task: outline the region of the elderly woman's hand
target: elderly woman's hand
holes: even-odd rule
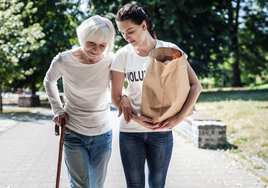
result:
[[[132,118],[132,114],[137,114],[135,110],[132,107],[130,101],[127,96],[122,96],[119,103],[119,112],[118,117],[121,116],[122,112],[124,114],[124,118],[126,123],[128,124],[131,120]]]
[[[56,125],[61,126],[62,119],[64,119],[66,124],[68,124],[68,117],[67,113],[62,113],[64,114],[55,115],[52,120],[54,121]]]

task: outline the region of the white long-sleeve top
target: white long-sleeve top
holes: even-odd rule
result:
[[[72,54],[72,50],[60,53],[53,59],[44,79],[44,84],[54,115],[60,114],[66,112],[69,118],[68,128],[80,134],[92,136],[103,134],[112,129],[112,125],[110,119],[110,107],[107,92],[107,88],[111,78],[110,68],[114,53],[110,53],[104,57],[100,62],[93,64],[84,64],[78,61]],[[63,107],[60,99],[57,84],[57,80],[62,76],[65,99],[65,106]]]

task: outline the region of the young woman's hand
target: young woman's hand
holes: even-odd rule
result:
[[[132,114],[138,115],[137,114],[137,113],[132,107],[130,101],[127,96],[122,96],[119,103],[119,112],[118,117],[121,116],[122,112],[124,114],[124,118],[126,123],[128,124],[131,120],[132,118]]]
[[[56,125],[61,126],[62,119],[66,120],[65,121],[65,125],[68,124],[68,117],[67,113],[62,113],[64,114],[55,115],[52,120],[54,121]]]
[[[152,124],[152,119],[142,116],[138,116],[133,114],[133,115],[132,119],[139,124],[146,128],[154,130],[159,127],[159,124]]]
[[[170,129],[170,130],[180,123],[181,122],[182,122],[185,117],[181,114],[180,113],[172,117],[165,120],[166,121],[161,122],[159,128],[156,129]]]

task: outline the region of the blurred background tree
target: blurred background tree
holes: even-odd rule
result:
[[[60,0],[45,0],[39,1],[21,0],[24,4],[31,3],[31,6],[35,7],[38,10],[34,13],[26,12],[23,15],[23,21],[26,26],[30,25],[33,23],[39,23],[42,28],[45,35],[44,39],[46,42],[43,46],[35,50],[30,53],[29,57],[19,62],[20,67],[24,74],[24,80],[18,80],[16,86],[20,88],[25,87],[31,88],[32,95],[35,95],[36,90],[43,87],[43,79],[46,72],[52,60],[58,53],[66,50],[67,49],[71,49],[73,45],[77,44],[76,31],[77,24],[80,20],[84,19],[83,14],[79,9],[81,3],[80,1]]]
[[[133,2],[147,9],[152,17],[153,23],[158,39],[172,42],[176,44],[186,52],[189,56],[188,60],[197,74],[203,80],[202,85],[207,85],[211,84],[215,87],[224,87],[228,86],[237,87],[254,83],[256,77],[260,77],[263,83],[267,83],[267,72],[268,64],[267,53],[268,43],[267,38],[268,34],[267,27],[268,16],[267,1],[261,0],[229,0],[225,1],[217,0],[192,0],[188,1],[184,0],[179,1],[169,0],[164,1],[160,0],[148,1],[150,0],[138,0]],[[130,2],[125,0],[116,1],[110,0],[99,0],[97,1],[89,1],[87,13],[90,15],[94,14],[98,14],[106,16],[110,18],[115,18],[115,14],[121,6]],[[126,44],[123,38],[117,32],[116,45],[116,50]],[[208,79],[210,83],[207,83]]]
[[[42,27],[37,22],[33,22],[26,26],[23,21],[22,13],[28,12],[31,16],[36,10],[31,5],[31,3],[23,5],[23,3],[16,0],[7,1],[5,0],[0,0],[0,57],[0,93],[2,93],[2,82],[4,85],[11,84],[15,79],[24,76],[20,73],[19,62],[28,57],[30,52],[37,49],[43,45],[45,41],[40,39],[44,38],[44,33],[42,33]],[[2,97],[0,94],[0,112],[2,112]]]
[[[239,49],[241,66],[240,67],[242,75],[242,83],[249,84],[256,84],[256,75],[260,77],[263,81],[267,83],[268,79],[268,18],[268,1],[258,0],[260,1],[247,1],[244,6],[243,11],[241,29],[238,36],[239,40]]]

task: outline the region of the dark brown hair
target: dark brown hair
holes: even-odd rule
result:
[[[147,29],[151,36],[155,39],[157,38],[154,30],[153,27],[151,18],[148,12],[144,9],[135,4],[127,4],[120,8],[120,9],[117,13],[116,21],[121,21],[130,20],[135,24],[139,25],[144,21],[145,21],[147,25]]]

